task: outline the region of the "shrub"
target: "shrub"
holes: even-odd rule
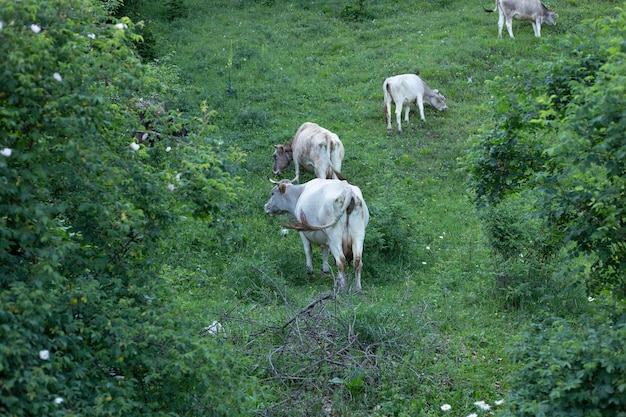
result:
[[[626,154],[622,133],[626,128],[626,101],[624,92],[626,51],[623,46],[626,35],[626,16],[622,11],[615,19],[603,19],[593,24],[597,36],[562,43],[560,47],[570,51],[534,69],[521,62],[515,70],[525,72],[522,77],[504,75],[507,83],[497,83],[493,96],[498,98],[494,104],[496,125],[486,137],[475,142],[466,156],[470,188],[478,207],[495,206],[505,199],[523,196],[532,201],[534,217],[545,219],[543,230],[555,243],[559,241],[574,256],[591,257],[592,268],[587,283],[595,290],[610,289],[626,295],[623,277],[626,272],[623,219],[625,214]]]
[[[616,303],[607,299],[593,299],[590,311],[574,320],[559,318],[546,319],[543,323],[535,324],[521,334],[510,348],[510,353],[520,369],[511,377],[511,392],[508,411],[504,416],[529,417],[553,416],[572,417],[626,417],[626,352],[624,348],[626,339],[626,305],[623,301]]]
[[[169,302],[172,296],[160,277],[160,238],[175,226],[182,214],[194,213],[215,222],[239,181],[222,169],[232,155],[200,140],[211,130],[200,123],[197,132],[181,143],[168,136],[150,148],[131,142],[138,120],[129,103],[144,92],[145,70],[129,46],[134,37],[130,19],[115,20],[94,2],[59,0],[45,2],[28,0],[4,3],[0,10],[0,135],[0,403],[0,414],[16,416],[49,415],[129,416],[140,415],[241,415],[252,406],[248,399],[255,393],[254,377],[246,371],[246,362],[232,354],[228,344],[199,339],[191,323]],[[188,198],[187,189],[211,195],[212,201]]]
[[[340,18],[345,21],[354,21],[356,22],[374,19],[374,15],[366,9],[365,0],[357,0],[355,5],[346,5],[342,10],[340,14]]]

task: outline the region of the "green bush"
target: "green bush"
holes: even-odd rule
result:
[[[374,19],[374,15],[366,9],[365,0],[357,0],[355,5],[350,4],[345,6],[342,10],[340,14],[341,19],[348,22],[353,21],[357,22]]]
[[[150,148],[133,142],[133,133],[140,123],[131,103],[135,99],[154,92],[145,90],[147,73],[128,45],[136,39],[130,19],[113,20],[97,2],[60,0],[46,1],[3,2],[0,12],[0,134],[0,406],[1,415],[21,416],[44,415],[50,416],[219,415],[240,415],[248,412],[256,387],[243,359],[235,356],[224,341],[199,339],[195,326],[171,302],[172,294],[160,274],[161,237],[171,231],[182,216],[192,213],[215,223],[240,185],[236,177],[222,169],[239,156],[205,140],[212,132],[204,122],[189,127],[192,132],[183,142],[166,133]]]
[[[623,220],[625,216],[626,153],[623,133],[626,128],[626,95],[623,88],[626,83],[625,15],[622,10],[615,19],[605,19],[592,23],[596,36],[564,41],[558,47],[567,53],[557,52],[554,59],[534,68],[521,61],[513,71],[522,72],[523,76],[515,74],[499,76],[494,86],[495,127],[486,136],[473,143],[465,158],[471,192],[478,207],[496,206],[507,198],[529,198],[534,218],[544,218],[543,231],[557,245],[559,240],[572,256],[590,257],[593,265],[587,284],[596,291],[611,288],[624,296],[626,289],[623,277],[626,272]]]
[[[519,336],[509,352],[520,369],[512,375],[509,409],[504,416],[526,417],[556,416],[567,417],[626,417],[626,352],[624,348],[626,340],[626,305],[623,301],[616,304],[609,300],[591,299],[589,312],[573,320],[559,318],[547,319],[542,323],[533,325]]]

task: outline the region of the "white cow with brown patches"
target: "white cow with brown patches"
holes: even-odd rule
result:
[[[312,122],[304,122],[292,138],[287,143],[275,145],[273,173],[280,174],[294,161],[296,176],[291,182],[298,182],[301,167],[310,172],[314,172],[317,178],[328,179],[344,179],[340,173],[345,151],[342,143],[336,134]]]
[[[534,31],[535,37],[540,37],[541,33],[541,25],[544,23],[548,25],[556,25],[556,21],[558,14],[552,9],[547,7],[539,0],[496,0],[496,8],[492,9],[483,9],[487,12],[493,12],[497,9],[499,13],[498,30],[498,37],[501,38],[503,26],[505,21],[510,38],[514,38],[512,27],[512,20],[530,20]]]
[[[395,104],[395,112],[398,132],[402,134],[401,116],[403,108],[405,109],[404,118],[405,123],[409,122],[410,103],[416,103],[419,109],[421,120],[425,122],[423,102],[427,102],[440,111],[447,109],[445,102],[446,98],[436,90],[431,89],[420,77],[414,74],[403,74],[387,78],[383,83],[384,101],[385,105],[384,110],[387,123],[387,127],[388,133],[392,133],[391,104]]]
[[[347,289],[346,276],[346,266],[354,262],[355,278],[354,292],[362,291],[360,276],[363,265],[362,256],[365,230],[369,220],[369,211],[359,188],[341,180],[314,179],[304,184],[293,184],[289,179],[274,183],[270,198],[264,207],[266,213],[272,215],[287,213],[292,223],[290,227],[299,230],[305,252],[308,274],[313,272],[311,244],[321,246],[322,258],[322,272],[329,273],[328,252],[333,254],[338,271],[335,287],[338,292]]]

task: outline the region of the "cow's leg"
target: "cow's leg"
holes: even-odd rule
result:
[[[510,38],[514,38],[512,27],[512,17],[510,17],[506,19],[506,24],[507,30],[509,34]]]
[[[501,38],[502,38],[502,30],[504,25],[504,21],[505,19],[504,14],[500,11],[499,11],[498,30],[498,37]]]
[[[401,103],[400,105],[396,105],[395,111],[396,119],[398,130],[399,133],[402,133],[401,118],[402,110],[403,106]]]
[[[537,21],[530,22],[532,23],[532,24],[535,36],[536,37],[540,37],[541,24],[539,18],[537,18]]]
[[[408,104],[404,106],[404,122],[408,124],[409,123],[409,119],[410,105],[409,106]]]
[[[308,240],[303,232],[300,232],[300,236],[302,241],[305,253],[307,270],[308,274],[312,274],[313,272],[312,255],[312,249],[310,241]]]
[[[392,128],[391,109],[391,101],[387,103],[385,103],[385,109],[387,124],[387,129],[388,133],[391,133],[392,132]]]
[[[425,122],[424,110],[423,97],[424,96],[418,95],[417,100],[417,104],[419,109],[420,117],[423,122]]]
[[[328,246],[323,246],[321,247],[322,261],[322,271],[325,275],[326,274],[330,272],[330,267],[328,263],[329,254],[329,250]]]
[[[354,266],[355,278],[355,282],[354,291],[358,292],[362,291],[361,282],[361,272],[363,265],[362,259],[364,236],[364,226],[361,232],[355,231],[351,232],[352,234],[352,249]]]
[[[335,152],[331,154],[331,165],[332,163],[331,171],[333,167],[337,172],[341,172],[342,162],[341,158],[340,158],[336,152]],[[333,178],[336,179],[337,177],[333,169]]]
[[[342,291],[346,289],[346,260],[345,256],[343,252],[341,239],[337,240],[329,248],[335,260],[336,265],[338,270],[337,277],[336,285],[335,286],[337,291]]]
[[[362,291],[361,282],[361,272],[363,265],[361,256],[360,255],[356,257],[355,257],[354,261],[355,279],[355,287],[354,291],[356,292],[360,292]]]
[[[332,179],[332,176],[333,172],[329,164],[323,163],[319,163],[319,161],[318,161],[315,166],[314,170],[315,172],[316,178],[327,179]]]
[[[342,254],[339,259],[335,258],[337,265],[338,272],[337,277],[337,283],[336,287],[337,291],[344,291],[347,287],[346,278],[346,263],[345,258]]]
[[[299,164],[297,159],[294,159],[295,171],[296,175],[294,179],[290,181],[293,183],[299,183],[299,177],[300,169]]]

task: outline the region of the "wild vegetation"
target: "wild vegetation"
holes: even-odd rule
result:
[[[0,1],[0,147],[0,409],[3,415],[394,416],[626,416],[624,233],[626,74],[626,16],[617,1],[570,0],[547,4],[558,11],[557,25],[543,28],[541,38],[535,38],[529,23],[515,23],[516,39],[497,39],[497,18],[482,11],[493,6],[479,0],[406,2],[269,0],[201,1]],[[364,245],[363,293],[333,293],[333,274],[307,276],[300,236],[284,227],[286,219],[265,216],[262,205],[269,199],[273,144],[285,143],[306,120],[337,132],[347,150],[341,173],[361,189],[372,214]],[[382,81],[400,73],[416,73],[448,98],[446,113],[426,106],[426,123],[413,112],[403,134],[388,134],[383,118]],[[314,251],[314,268],[321,269],[320,251]]]

